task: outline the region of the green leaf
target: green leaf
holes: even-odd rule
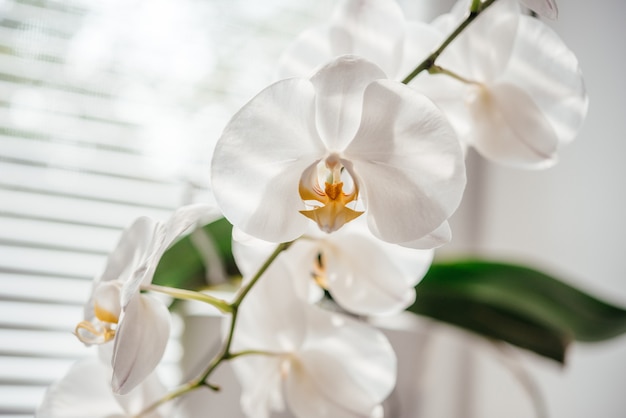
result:
[[[165,252],[158,265],[152,282],[159,285],[194,290],[202,288],[207,286],[204,261],[188,234],[178,241]],[[232,226],[226,219],[222,218],[203,227],[203,231],[212,241],[224,265],[229,276],[235,276],[239,274],[233,257],[231,248]]]
[[[599,341],[614,337],[626,332],[626,310],[604,302],[544,273],[525,267],[508,264],[472,260],[468,261],[433,264],[427,275],[416,287],[417,298],[410,311],[459,326],[475,332],[531,350],[541,355],[563,362],[567,347],[571,341]]]

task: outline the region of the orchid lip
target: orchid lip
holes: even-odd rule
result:
[[[82,321],[76,325],[74,333],[79,340],[85,344],[89,345],[98,344],[103,344],[114,339],[115,335],[115,330],[107,324],[104,326],[97,326],[88,321]]]
[[[328,233],[334,232],[344,225],[360,216],[364,212],[351,209],[345,205],[357,200],[359,188],[357,181],[345,169],[339,156],[333,153],[323,161],[317,162],[306,169],[302,175],[299,185],[300,198],[313,209],[301,210],[301,214],[317,223],[320,229]],[[345,179],[352,188],[349,192],[344,191]],[[323,190],[320,185],[323,181]]]
[[[94,344],[103,344],[112,340],[115,336],[116,331],[114,327],[118,324],[118,316],[111,312],[101,307],[98,303],[94,303],[94,313],[95,317],[94,322],[84,320],[77,324],[74,333],[79,340],[85,344],[91,345]],[[100,323],[95,324],[96,320]]]

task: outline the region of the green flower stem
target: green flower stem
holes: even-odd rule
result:
[[[232,312],[232,308],[229,303],[221,299],[199,292],[151,284],[140,288],[143,290],[148,290],[169,295],[178,299],[191,300],[195,300],[207,303],[215,307],[224,313],[228,313]]]
[[[282,354],[283,353],[278,353],[259,350],[245,350],[237,352],[231,353],[230,353],[227,360],[231,360],[235,358],[250,355],[255,355],[274,356],[278,356]]]
[[[216,391],[220,390],[219,386],[211,384],[206,381],[220,364],[224,361],[246,355],[260,354],[265,355],[274,355],[276,354],[257,350],[249,350],[233,353],[230,350],[232,344],[238,313],[238,309],[245,297],[279,255],[288,248],[293,242],[280,243],[248,283],[242,287],[232,303],[227,305],[228,311],[232,316],[227,337],[216,356],[211,361],[201,375],[167,394],[157,401],[147,407],[138,415],[134,418],[138,418],[145,414],[178,397],[204,386]]]
[[[428,70],[434,66],[437,59],[453,40],[460,35],[467,26],[471,23],[484,11],[493,4],[497,0],[486,0],[482,2],[474,0],[471,6],[469,14],[449,36],[443,41],[441,45],[414,69],[401,83],[407,84],[423,71]]]
[[[434,65],[429,68],[428,72],[431,74],[442,74],[446,75],[466,84],[471,84],[480,85],[481,83],[466,78],[456,73],[442,67],[438,65]]]

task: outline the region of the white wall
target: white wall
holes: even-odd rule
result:
[[[589,114],[584,127],[578,138],[561,152],[561,161],[550,170],[529,172],[503,168],[475,157],[471,159],[470,184],[464,205],[455,220],[455,242],[444,252],[449,255],[477,251],[490,257],[527,263],[552,273],[602,298],[626,306],[626,268],[625,255],[626,217],[626,83],[624,67],[626,63],[625,27],[626,3],[622,0],[606,0],[595,2],[580,0],[561,1],[558,22],[550,23],[579,58],[590,98]],[[532,372],[538,379],[546,398],[551,417],[586,418],[590,417],[617,418],[626,416],[626,336],[598,344],[576,344],[568,355],[566,367],[562,370],[549,362],[529,356]]]

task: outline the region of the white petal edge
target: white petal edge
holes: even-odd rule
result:
[[[360,56],[380,66],[388,76],[394,76],[398,71],[402,56],[402,52],[405,36],[405,18],[401,8],[395,1],[379,0],[340,0],[330,20],[330,42],[335,56],[346,54],[352,54]]]
[[[413,241],[400,243],[401,246],[414,249],[424,250],[438,248],[450,242],[452,238],[451,228],[448,221],[444,221],[436,230],[417,240]]]
[[[277,67],[277,79],[283,79],[293,77],[300,77],[309,78],[324,65],[331,61],[334,56],[330,39],[329,26],[325,26],[304,31],[288,46],[279,59]]]
[[[274,357],[262,356],[236,358],[231,364],[239,382],[242,388],[241,401],[241,408],[248,417],[255,418],[268,418],[271,411],[282,411],[285,407],[282,392],[281,369],[282,358],[278,356]]]
[[[328,290],[338,304],[349,312],[361,315],[386,315],[398,312],[411,305],[415,299],[414,286],[423,276],[431,264],[433,251],[406,248],[384,242],[369,234],[338,234],[324,253],[328,280]]]
[[[66,375],[60,380],[52,384],[47,390],[42,403],[38,408],[35,415],[38,418],[106,418],[112,415],[125,415],[125,412],[116,400],[111,390],[110,381],[111,371],[109,366],[100,362],[98,358],[87,358],[74,363]]]
[[[154,234],[149,250],[135,267],[134,273],[131,279],[123,283],[121,304],[125,307],[128,303],[138,291],[141,285],[147,285],[151,284],[156,269],[161,258],[167,249],[188,230],[192,227],[207,224],[221,218],[221,212],[214,206],[203,204],[193,204],[178,208],[165,223],[156,222]]]
[[[239,311],[237,323],[237,328],[232,345],[234,351],[254,349],[277,353],[290,352],[300,346],[305,337],[306,327],[306,317],[301,305],[305,305],[296,295],[289,271],[280,258],[274,261],[248,294]],[[245,282],[250,278],[244,278]]]
[[[407,22],[406,31],[402,55],[402,60],[398,69],[395,73],[388,73],[389,77],[401,81],[408,75],[425,59],[435,50],[442,38],[441,34],[431,25],[420,22]]]
[[[474,119],[473,145],[480,154],[498,163],[519,168],[538,169],[550,167],[556,163],[556,154],[558,146],[558,138],[554,130],[541,111],[527,94],[519,88],[513,85],[503,83],[486,88],[478,93],[475,101],[470,104],[470,110]]]
[[[572,141],[580,131],[588,110],[588,99],[581,70],[576,55],[565,45],[556,32],[540,20],[522,15],[519,22],[518,32],[509,64],[502,80],[520,87],[530,96],[550,123],[558,136],[560,143],[567,143]]]
[[[482,82],[488,82],[496,80],[504,71],[510,57],[517,30],[517,25],[520,14],[520,10],[517,0],[499,0],[485,11],[464,31],[457,37],[441,55],[438,60],[439,65],[471,80]],[[464,9],[463,18],[469,9],[469,2],[464,2],[468,5]],[[443,32],[445,36],[451,32],[447,30]],[[456,20],[448,18],[448,22]]]
[[[370,84],[365,91],[363,121],[355,138],[344,152],[345,159],[353,163],[353,170],[363,187],[363,195],[369,227],[375,235],[387,242],[400,243],[418,240],[436,229],[458,208],[466,183],[464,155],[454,131],[440,110],[426,97],[406,85],[386,80],[380,80]]]
[[[315,95],[314,88],[310,81],[302,79],[291,79],[280,81],[266,88],[243,107],[229,122],[216,146],[212,163],[212,189],[219,207],[230,222],[252,236],[272,242],[289,242],[301,235],[309,221],[297,211],[305,208],[297,190],[300,177],[305,168],[325,154],[325,149],[317,133],[315,125]]]
[[[152,250],[156,232],[158,231],[159,223],[151,218],[145,217],[139,217],[127,228],[123,232],[115,248],[108,257],[106,266],[100,277],[100,281],[118,281],[123,283],[134,278],[135,270],[144,259],[150,254]]]
[[[168,342],[170,331],[170,315],[168,309],[161,301],[147,294],[136,294],[128,304],[123,312],[116,334],[112,362],[113,371],[112,386],[114,392],[122,395],[128,393],[148,377],[153,371],[161,360]]]
[[[306,343],[297,354],[298,358],[294,364],[299,375],[293,380],[291,373],[288,378],[286,399],[293,411],[302,411],[311,408],[315,409],[315,399],[337,415],[317,415],[330,417],[341,416],[340,412],[344,410],[347,416],[369,416],[384,399],[388,396],[395,385],[396,375],[396,356],[386,337],[379,331],[369,326],[339,314],[329,312],[310,306],[308,310],[308,335]],[[312,382],[312,386],[307,387],[307,382]]]
[[[387,78],[382,69],[373,63],[359,57],[350,55],[344,55],[326,65],[310,79],[315,88],[316,123],[318,131],[322,140],[330,151],[339,151],[345,148],[348,142],[352,140],[360,124],[364,89],[373,81]]]

